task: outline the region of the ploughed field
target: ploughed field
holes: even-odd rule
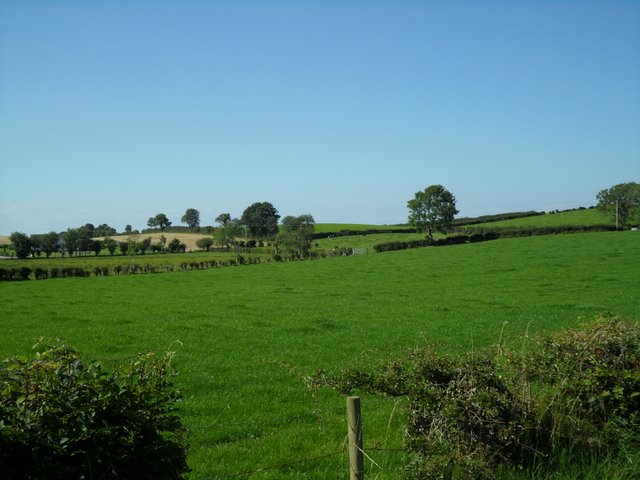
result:
[[[425,342],[437,342],[443,350],[462,351],[497,343],[503,326],[507,341],[517,345],[525,331],[532,333],[575,325],[600,313],[611,312],[640,320],[640,232],[608,232],[505,239],[482,243],[297,262],[271,263],[229,268],[150,275],[95,277],[0,283],[0,355],[28,354],[37,336],[63,337],[89,359],[118,361],[148,350],[177,350],[176,364],[181,374],[174,381],[184,394],[180,413],[190,433],[191,478],[346,478],[348,465],[344,445],[346,434],[344,398],[331,391],[310,392],[302,378],[319,368],[335,371],[348,365],[371,363]],[[379,478],[399,478],[404,454],[385,450],[402,449],[402,402],[363,396],[364,448],[376,447],[367,453],[376,463],[366,460],[367,471]]]

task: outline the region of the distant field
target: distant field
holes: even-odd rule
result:
[[[640,320],[640,287],[635,266],[640,264],[639,232],[607,232],[497,240],[492,242],[302,262],[271,263],[213,270],[147,275],[0,283],[0,355],[28,354],[36,336],[62,336],[88,357],[109,361],[128,358],[141,351],[175,349],[180,374],[175,380],[185,396],[180,410],[190,432],[192,479],[235,478],[278,479],[346,479],[344,398],[328,390],[313,396],[299,377],[320,368],[335,370],[356,362],[365,365],[426,341],[439,343],[442,350],[461,351],[496,343],[504,324],[507,341],[519,345],[522,333],[560,329],[606,311]],[[402,449],[402,403],[363,395],[364,446]],[[375,450],[367,452],[376,463],[366,462],[370,478],[400,479],[403,454]],[[286,466],[248,473],[281,464]]]
[[[321,223],[315,225],[315,231],[319,233],[338,232],[347,230],[348,231],[383,230],[409,229],[408,225],[383,225],[361,224],[337,224]]]
[[[494,222],[490,222],[474,225],[471,227],[494,227],[498,228],[507,227],[530,228],[567,226],[613,225],[615,224],[615,219],[610,216],[606,215],[597,209],[587,209],[556,213],[549,213],[542,215]]]
[[[112,238],[118,241],[128,241],[133,239],[141,241],[149,237],[152,237],[152,243],[157,243],[162,235],[165,236],[167,243],[171,242],[175,238],[176,238],[187,246],[187,251],[195,251],[200,250],[195,243],[201,238],[212,236],[207,234],[187,233],[161,233],[143,234],[145,233],[137,235],[121,235],[113,236]]]

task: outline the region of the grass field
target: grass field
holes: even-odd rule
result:
[[[497,240],[492,242],[301,262],[273,263],[233,268],[139,276],[75,278],[0,284],[0,355],[28,354],[36,336],[61,336],[89,357],[111,361],[129,358],[139,351],[177,349],[178,384],[183,393],[182,416],[191,433],[190,465],[193,479],[230,478],[346,478],[344,399],[329,390],[313,397],[295,372],[309,373],[318,367],[333,370],[359,362],[369,362],[430,340],[448,351],[468,350],[496,342],[505,321],[508,339],[516,345],[522,332],[558,329],[607,311],[640,320],[640,235],[636,232],[608,232]],[[363,397],[364,447],[402,448],[402,403]],[[399,478],[403,453],[369,451],[377,466],[367,460],[370,478]]]
[[[550,227],[571,226],[580,225],[580,226],[603,225],[615,225],[615,219],[608,215],[597,209],[584,209],[555,213],[550,213],[534,216],[472,225],[474,227],[491,227],[500,228],[504,227],[525,228],[535,228]]]

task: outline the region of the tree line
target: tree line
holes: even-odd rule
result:
[[[204,251],[208,251],[216,244],[221,247],[235,249],[236,255],[241,244],[240,238],[244,238],[244,246],[250,240],[262,242],[268,240],[274,243],[277,255],[280,248],[285,249],[289,255],[295,254],[301,257],[308,257],[313,237],[315,221],[312,215],[286,216],[279,227],[280,216],[276,208],[269,202],[256,202],[245,209],[240,218],[234,218],[228,213],[221,213],[215,220],[218,226],[213,229],[213,234],[197,240],[196,245]],[[115,228],[105,224],[96,227],[92,224],[88,223],[78,228],[69,228],[60,234],[54,231],[44,234],[36,234],[28,235],[22,232],[13,232],[10,237],[12,247],[18,258],[38,257],[42,256],[49,257],[54,254],[72,257],[94,252],[96,256],[106,249],[112,257],[118,251],[123,255],[129,254],[164,253],[184,253],[188,247],[176,237],[169,242],[163,233],[155,243],[150,236],[142,240],[131,237],[126,241],[118,241],[112,238],[117,233]],[[193,233],[200,230],[200,212],[194,208],[188,208],[181,219]],[[147,226],[165,233],[172,223],[165,213],[159,213],[148,219]],[[127,224],[124,233],[132,235],[140,233]]]

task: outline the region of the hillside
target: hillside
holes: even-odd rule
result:
[[[492,222],[487,222],[473,225],[473,227],[518,228],[537,228],[548,227],[571,226],[614,225],[615,220],[597,209],[581,209],[526,217]]]

